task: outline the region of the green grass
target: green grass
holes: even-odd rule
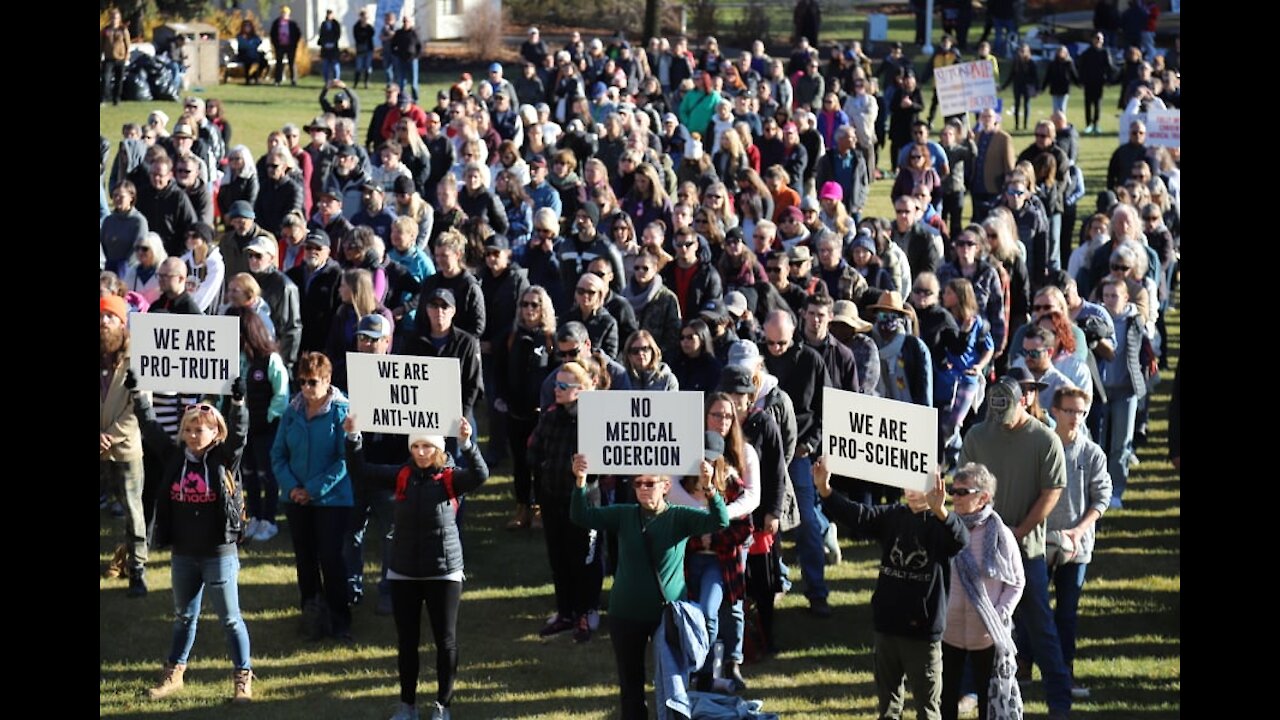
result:
[[[1075,718],[1177,718],[1180,714],[1180,481],[1165,456],[1169,383],[1165,382],[1153,397],[1150,443],[1139,450],[1141,465],[1132,473],[1125,509],[1108,513],[1100,523],[1098,546],[1082,601],[1077,676],[1093,690],[1093,699],[1075,704]],[[616,713],[614,662],[606,631],[579,647],[564,636],[543,642],[536,634],[553,604],[544,544],[539,533],[508,533],[502,529],[512,505],[510,475],[499,474],[469,500],[465,536],[468,578],[460,620],[461,665],[455,707],[460,718],[610,718]],[[252,640],[258,700],[234,714],[243,718],[369,718],[390,716],[397,696],[393,624],[366,604],[355,609],[355,647],[305,643],[297,635],[296,586],[287,529],[265,546],[254,542],[242,548],[241,601]],[[793,718],[863,718],[874,713],[869,598],[874,586],[877,554],[869,546],[843,541],[846,562],[827,571],[835,617],[824,621],[810,616],[798,591],[785,597],[778,610],[778,641],[785,651],[771,660],[745,668],[750,698],[763,699],[766,709]],[[208,603],[191,661],[187,688],[172,699],[153,703],[141,698],[167,653],[172,609],[167,552],[156,552],[148,569],[152,593],[144,600],[126,600],[123,580],[100,580],[101,716],[119,718],[225,718],[231,688],[225,643]],[[223,98],[238,139],[260,154],[268,131],[290,121],[303,124],[317,113],[318,78],[311,77],[299,88],[222,86],[205,95]],[[1080,160],[1091,192],[1083,203],[1089,208],[1117,139],[1113,136],[1081,139]],[[129,103],[101,112],[102,133],[116,139],[120,123],[161,107],[175,118],[181,109],[174,103]],[[100,523],[100,563],[108,561],[119,525],[105,514]],[[889,182],[874,183],[868,212],[887,216]],[[433,649],[424,641],[422,697],[434,694]],[[1038,683],[1026,690],[1027,708],[1032,717],[1047,712]],[[1180,346],[1180,315],[1172,310],[1168,317],[1172,363]],[[1104,128],[1114,131],[1114,89],[1104,99]],[[1083,127],[1081,97],[1074,94],[1069,115],[1074,124]],[[1033,100],[1032,120],[1049,114],[1048,97]],[[443,78],[428,74],[424,98],[443,85]],[[1031,142],[1030,131],[1016,133],[1018,150]],[[368,109],[379,99],[373,89],[362,96]]]

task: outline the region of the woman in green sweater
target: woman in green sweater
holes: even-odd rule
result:
[[[574,455],[572,465],[576,486],[571,499],[570,519],[583,527],[609,531],[618,537],[618,561],[613,588],[609,596],[610,633],[619,673],[621,716],[624,720],[648,718],[644,694],[645,676],[645,652],[648,642],[659,626],[664,604],[685,597],[684,563],[685,545],[690,536],[717,532],[729,526],[729,519],[723,498],[711,487],[708,510],[667,504],[665,497],[671,486],[669,476],[639,475],[632,482],[638,503],[590,507],[586,495],[587,458],[581,453]]]

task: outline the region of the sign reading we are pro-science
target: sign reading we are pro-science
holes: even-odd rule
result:
[[[925,491],[929,489],[937,465],[938,417],[935,408],[829,388],[823,388],[823,453],[831,473],[906,489]]]
[[[580,394],[578,408],[578,448],[587,457],[589,473],[626,475],[647,474],[680,476],[697,475],[704,455],[703,392],[589,391]]]
[[[135,313],[130,315],[130,367],[136,376],[140,390],[202,395],[207,394],[230,394],[233,381],[240,373],[239,362],[240,354],[239,319],[231,316],[184,315],[165,313]]]
[[[426,433],[457,437],[462,413],[459,360],[455,358],[431,358],[416,356],[367,354],[351,352],[347,354],[348,381],[350,406],[359,430],[365,432],[412,434]]]

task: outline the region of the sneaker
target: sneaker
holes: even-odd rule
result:
[[[141,598],[146,596],[148,592],[148,587],[146,583],[143,570],[140,568],[135,570],[131,571],[130,576],[129,587],[127,593],[127,597],[132,598]]]
[[[449,709],[438,702],[434,702],[430,718],[430,720],[450,720],[450,713]]]
[[[572,636],[575,643],[583,643],[589,641],[591,638],[592,631],[590,627],[588,615],[584,614],[577,619],[575,628]]]
[[[277,523],[265,520],[261,522],[254,539],[258,541],[265,542],[270,540],[276,536],[279,532]]]
[[[972,693],[964,695],[959,701],[957,711],[959,716],[968,716],[977,714],[978,706],[978,696]]]
[[[809,611],[813,614],[821,618],[829,618],[832,614],[832,608],[826,598],[815,598],[810,600]]]
[[[824,535],[824,553],[826,565],[838,565],[842,559],[841,549],[838,542],[837,527],[835,523],[830,523]]]
[[[246,525],[244,529],[244,539],[249,540],[256,539],[256,536],[261,529],[262,521],[257,518],[252,518]]]
[[[158,684],[146,691],[151,699],[161,699],[181,689],[184,685],[185,664],[165,664]]]
[[[1091,693],[1089,688],[1073,684],[1071,691],[1072,698],[1076,700],[1085,700],[1091,698]]]
[[[251,669],[241,669],[233,672],[233,692],[232,703],[249,703],[252,699],[252,681],[255,677]]]
[[[390,720],[421,720],[416,706],[401,702],[396,713],[392,716]]]
[[[600,618],[598,610],[592,609],[587,614],[588,626],[593,633],[598,630],[600,622]]]
[[[569,630],[574,628],[575,624],[571,619],[556,614],[539,632],[539,637],[549,637]]]

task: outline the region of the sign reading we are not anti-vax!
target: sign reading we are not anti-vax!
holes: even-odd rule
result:
[[[832,473],[901,488],[925,491],[929,488],[937,465],[937,409],[928,407],[824,387],[823,404],[823,450],[827,467]]]
[[[359,430],[366,432],[413,434],[421,433],[457,436],[462,414],[459,361],[455,358],[430,358],[413,356],[348,353],[347,359],[350,406]]]

